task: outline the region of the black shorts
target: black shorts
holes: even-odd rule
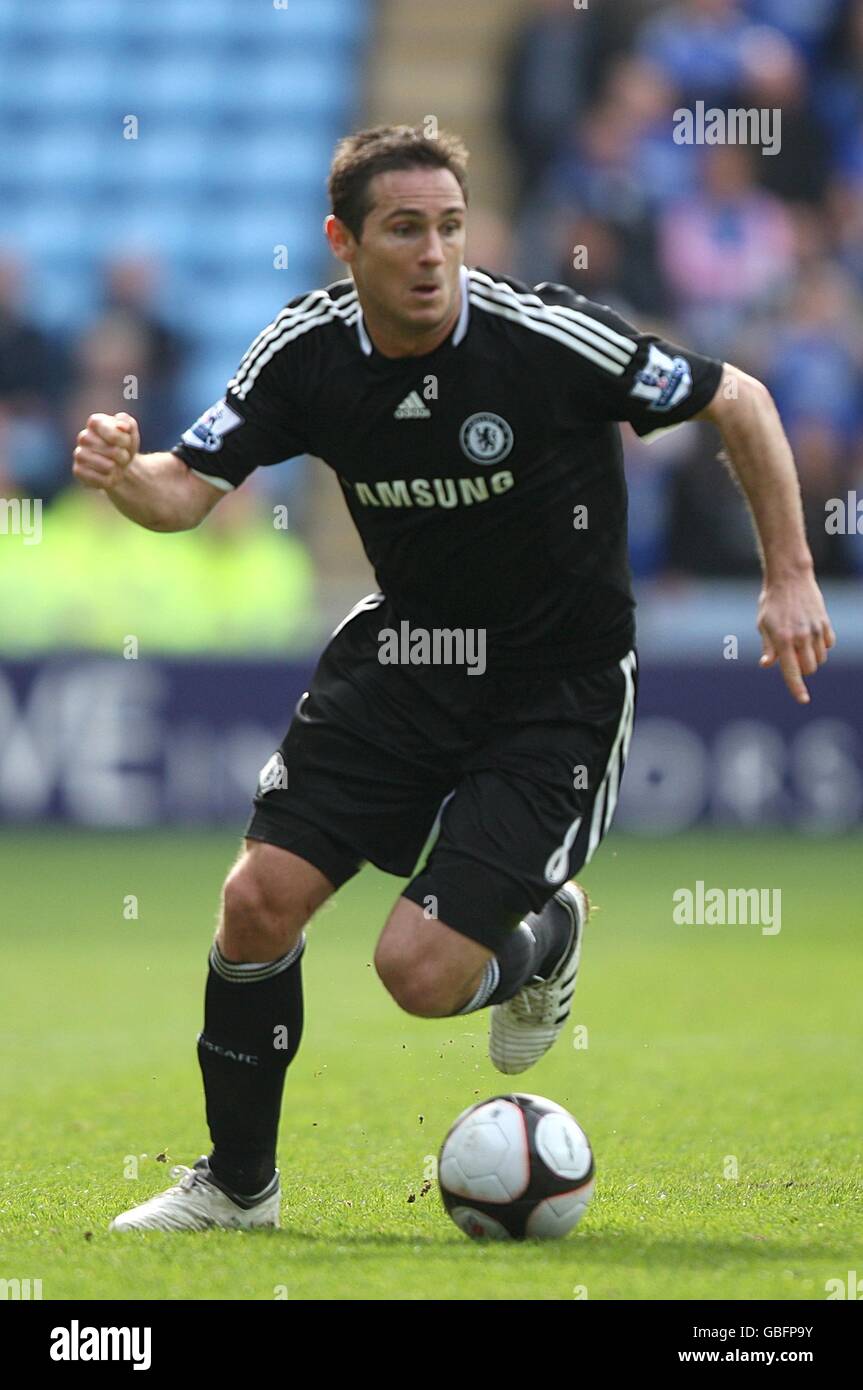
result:
[[[309,690],[299,702],[284,740],[263,771],[246,836],[289,849],[315,865],[338,888],[367,861],[394,875],[409,877],[439,818],[438,833],[425,861],[403,893],[437,919],[495,951],[528,910],[539,910],[558,886],[587,864],[611,823],[632,731],[638,675],[634,650],[600,672],[577,675],[550,671],[473,675],[463,666],[380,665],[378,632],[399,625],[382,594],[363,599],[337,629],[321,657]]]

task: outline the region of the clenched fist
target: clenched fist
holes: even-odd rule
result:
[[[124,412],[115,415],[94,414],[89,417],[85,428],[78,435],[73,457],[73,475],[87,487],[108,490],[112,489],[122,480],[125,470],[140,450],[140,437],[138,425],[134,418]]]

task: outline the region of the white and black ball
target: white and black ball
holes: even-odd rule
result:
[[[438,1175],[442,1200],[451,1218],[464,1233],[475,1239],[554,1238],[564,1236],[578,1224],[590,1201],[594,1185],[594,1162],[589,1140],[573,1116],[554,1101],[526,1093],[510,1093],[476,1103],[458,1116],[446,1137],[439,1156]]]

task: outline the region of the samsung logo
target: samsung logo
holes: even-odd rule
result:
[[[503,470],[488,476],[425,479],[421,478],[388,481],[351,483],[346,479],[341,479],[362,505],[374,507],[433,507],[454,508],[460,505],[468,506],[488,500],[493,496],[507,492],[515,483],[511,471]]]

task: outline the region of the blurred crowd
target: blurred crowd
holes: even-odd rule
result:
[[[31,287],[28,268],[12,255],[0,255],[0,492],[8,497],[10,489],[51,502],[68,483],[72,442],[91,412],[127,411],[138,418],[149,449],[170,448],[188,422],[178,396],[178,377],[187,349],[174,331],[161,322],[153,308],[158,267],[148,259],[118,259],[105,265],[101,297],[90,318],[69,341],[46,333],[29,319],[26,306]]]
[[[137,417],[148,452],[171,448],[202,407],[181,401],[180,374],[191,349],[155,312],[158,268],[151,260],[120,258],[105,265],[102,300],[69,343],[40,330],[24,310],[28,286],[25,268],[13,256],[0,257],[0,498],[35,497],[42,501],[40,545],[0,546],[0,646],[7,654],[60,645],[116,650],[124,635],[135,635],[145,649],[167,651],[279,652],[315,639],[314,575],[307,547],[293,531],[303,508],[285,503],[292,489],[254,486],[228,496],[204,528],[169,539],[127,524],[97,492],[73,484],[70,471],[75,438],[91,413],[125,411]]]
[[[812,552],[824,578],[863,572],[863,537],[827,534],[824,503],[863,485],[863,0],[587,0],[527,0],[500,77],[502,127],[515,175],[515,205],[508,220],[475,208],[469,259],[532,282],[560,280],[673,341],[731,361],[767,382],[777,402],[798,462]],[[91,411],[127,410],[139,419],[147,450],[168,449],[209,401],[181,399],[196,344],[185,341],[158,317],[158,265],[146,259],[124,256],[105,265],[101,298],[70,342],[47,336],[28,315],[31,267],[0,251],[0,497],[38,497],[74,534],[70,545],[92,545],[107,556],[104,499],[69,487],[73,439]],[[750,575],[758,569],[745,502],[718,458],[718,441],[710,428],[698,424],[645,445],[624,427],[634,571],[643,578]],[[203,595],[217,585],[229,534],[236,563],[256,563],[245,537],[258,535],[260,573],[272,573],[271,603],[250,577],[248,611],[235,613],[236,630],[262,630],[260,644],[277,646],[287,636],[280,614],[311,602],[312,580],[306,547],[308,471],[300,462],[288,470],[266,470],[218,508],[220,551],[195,534],[182,554]],[[708,109],[780,112],[773,154],[754,144],[677,143],[675,112]],[[275,500],[291,502],[291,538],[262,523]],[[165,552],[141,550],[139,562],[172,584]],[[75,618],[70,590],[54,617],[61,634]],[[277,585],[274,567],[286,559],[293,590]]]
[[[623,0],[580,7],[569,0],[534,0],[512,44],[502,88],[502,124],[517,172],[517,204],[511,262],[514,274],[532,283],[544,278],[565,282],[591,298],[612,305],[638,326],[737,365],[766,381],[778,405],[798,462],[812,551],[823,576],[851,575],[863,568],[860,538],[826,533],[825,502],[863,484],[863,0]],[[641,576],[747,574],[758,568],[744,502],[720,462],[710,427],[695,426],[643,445],[626,429],[634,568]],[[770,123],[780,111],[778,152],[750,144],[676,143],[677,112],[755,109]]]

